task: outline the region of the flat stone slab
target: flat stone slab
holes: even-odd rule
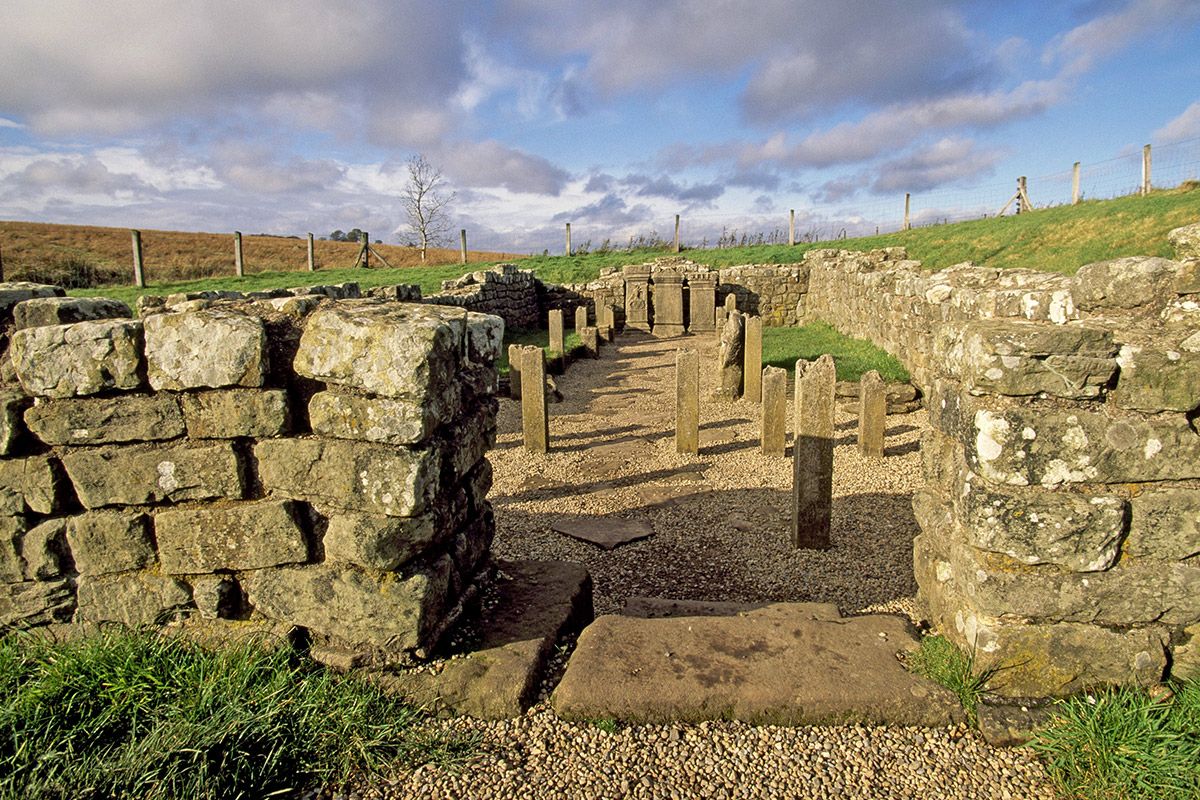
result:
[[[725,616],[737,616],[760,610],[765,614],[778,613],[803,616],[808,615],[811,619],[840,620],[841,616],[837,606],[831,603],[799,603],[777,604],[690,600],[636,596],[627,598],[620,612],[622,616],[650,619],[657,618]]]
[[[593,618],[591,577],[579,564],[553,561],[498,562],[497,602],[486,611],[480,625],[484,635],[478,649],[444,662],[435,674],[421,672],[396,675],[384,673],[371,676],[385,689],[440,713],[468,715],[485,719],[518,718],[532,705],[557,639],[588,624]]]
[[[620,545],[652,536],[654,532],[652,525],[646,520],[632,520],[614,517],[593,517],[589,516],[561,520],[552,524],[552,530],[599,546],[606,550],[611,550]]]
[[[904,669],[896,655],[918,645],[906,620],[892,614],[830,619],[820,605],[779,603],[727,616],[689,616],[645,619],[625,616],[602,616],[583,631],[552,701],[557,714],[567,719],[616,719],[639,723],[689,722],[732,719],[757,724],[807,725],[832,724],[887,724],[935,727],[960,721],[965,717],[956,697],[949,691]]]

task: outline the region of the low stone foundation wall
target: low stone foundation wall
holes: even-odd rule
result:
[[[236,301],[182,297],[145,304],[142,319],[114,316],[129,309],[93,300],[53,297],[16,304],[0,402],[0,628],[111,622],[138,626],[175,619],[233,630],[255,621],[305,629],[318,644],[393,661],[430,647],[457,615],[487,557],[493,532],[487,450],[494,444],[496,371],[503,332],[502,319],[437,305],[407,304],[379,298],[334,301],[326,293]]]
[[[531,271],[520,270],[513,264],[503,264],[493,269],[476,271],[456,280],[443,282],[442,292],[427,298],[426,302],[467,308],[472,311],[501,317],[509,327],[526,329],[545,326],[545,320],[540,297],[540,283]]]

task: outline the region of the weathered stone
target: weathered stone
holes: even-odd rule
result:
[[[887,403],[884,384],[877,371],[871,370],[863,375],[860,381],[860,391],[858,421],[858,449],[861,454],[868,457],[880,458],[884,456]]]
[[[620,615],[647,619],[687,617],[739,616],[764,607],[766,603],[755,603],[720,601],[683,600],[667,598],[633,596],[627,598],[620,611]],[[809,619],[840,620],[841,615],[835,603],[789,603],[789,608]]]
[[[8,456],[15,453],[24,431],[23,420],[24,409],[29,405],[29,399],[19,392],[0,392],[0,456]]]
[[[745,326],[744,339],[744,373],[743,383],[744,387],[743,398],[753,403],[762,403],[762,318],[755,316],[745,316],[744,321]]]
[[[1126,345],[1121,348],[1118,360],[1121,370],[1113,400],[1121,408],[1148,411],[1172,411],[1189,412],[1200,406],[1200,354],[1185,351]]]
[[[443,480],[447,485],[455,483],[484,460],[485,454],[494,447],[496,439],[496,429],[495,416],[497,409],[494,401],[490,400],[485,403],[472,415],[458,421],[452,435],[444,434],[435,442],[440,452]]]
[[[363,644],[393,652],[427,647],[449,601],[450,559],[445,557],[424,570],[403,573],[366,571],[352,566],[325,564],[257,571],[243,581],[250,602],[257,612],[269,617],[305,627],[344,642]]]
[[[69,579],[52,581],[35,581],[0,584],[0,631],[37,627],[70,620],[75,608],[75,594]]]
[[[66,558],[66,521],[60,518],[48,520],[32,527],[18,537],[18,547],[23,579],[33,581],[47,581],[56,579],[63,575]]]
[[[548,348],[552,354],[556,354],[561,355],[565,354],[565,342],[563,313],[561,309],[554,309],[549,311],[548,316]]]
[[[11,317],[13,308],[19,303],[33,298],[48,297],[61,297],[66,293],[62,287],[21,281],[12,281],[8,282],[0,282],[0,321]]]
[[[509,381],[509,396],[513,399],[521,399],[521,361],[524,351],[524,346],[519,344],[510,344],[508,347]]]
[[[25,412],[24,419],[29,429],[43,442],[53,445],[89,445],[144,441],[159,441],[173,439],[184,435],[184,421],[175,398],[167,394],[131,394],[113,397],[49,399],[42,398]]]
[[[148,528],[149,519],[144,513],[124,511],[94,511],[71,518],[67,526],[66,535],[77,571],[83,575],[95,576],[129,571],[147,567],[155,561],[155,552]]]
[[[974,470],[987,480],[1014,485],[1034,485],[1052,486],[1069,483],[1119,483],[1200,478],[1200,438],[1183,415],[1152,417],[1115,417],[1088,411],[1071,412],[1022,406],[998,411],[976,410],[972,419],[973,429],[965,441],[968,460]]]
[[[205,620],[224,619],[237,619],[244,614],[244,597],[240,586],[234,577],[223,575],[195,575],[189,577],[188,582],[191,586],[191,593],[199,616]]]
[[[306,562],[309,557],[309,549],[304,532],[299,523],[297,504],[289,500],[265,500],[213,507],[180,508],[161,511],[155,515],[158,555],[164,572],[168,574],[212,573],[221,570],[239,571]]]
[[[145,504],[221,498],[240,499],[244,493],[243,469],[232,444],[223,443],[201,446],[185,445],[139,449],[120,447],[77,450],[63,456],[63,464],[84,507],[90,509],[108,506]]]
[[[139,388],[144,384],[145,363],[142,352],[143,323],[129,320],[107,320],[26,329],[13,333],[11,350],[14,367],[23,388],[31,395],[61,398],[94,394],[108,390],[127,390]]]
[[[660,338],[679,336],[685,334],[682,275],[663,272],[658,272],[654,275],[653,294],[654,310],[653,335]]]
[[[1098,327],[1079,325],[1062,326],[1019,320],[986,320],[971,323],[965,328],[962,338],[961,371],[965,388],[975,394],[997,394],[1013,396],[1046,395],[1077,399],[1097,397],[1116,370],[1116,349],[1110,332]]]
[[[584,630],[552,700],[556,713],[568,719],[614,718],[639,723],[691,722],[732,719],[757,724],[882,724],[940,726],[961,719],[962,711],[953,693],[905,670],[896,655],[918,645],[906,622],[898,616],[874,615],[832,620],[814,617],[805,606],[779,603],[734,616],[643,619],[621,616],[602,616]]]
[[[769,366],[761,369],[762,402],[760,419],[761,441],[761,450],[765,455],[783,458],[786,452],[788,406],[787,401],[787,370]]]
[[[282,435],[290,431],[291,419],[287,391],[280,389],[219,389],[206,391],[183,393],[179,397],[188,436],[194,439],[268,438]]]
[[[1187,638],[1183,643],[1175,646],[1172,650],[1172,657],[1171,678],[1180,681],[1193,681],[1200,680],[1200,624],[1187,626],[1184,630],[1184,634]]]
[[[1119,552],[1125,526],[1126,503],[1116,496],[1091,496],[1031,489],[1014,491],[993,488],[968,472],[954,494],[955,507],[968,542],[978,548],[1003,554],[1029,565],[1056,564],[1078,573],[1105,570],[1113,565]]]
[[[260,479],[265,489],[289,497],[325,503],[336,508],[402,517],[414,516],[423,512],[438,490],[439,459],[436,450],[426,448],[417,450],[341,440],[301,439],[262,440],[254,448]]]
[[[16,305],[13,309],[14,324],[16,329],[69,324],[84,321],[118,318],[132,318],[132,313],[128,305],[122,302],[102,297],[87,298],[71,297],[44,297],[26,300]]]
[[[724,401],[733,401],[742,397],[745,342],[745,323],[744,318],[736,309],[728,313],[721,329],[718,357],[718,366],[719,384],[716,394],[716,399]]]
[[[29,512],[45,515],[49,515],[62,508],[67,488],[57,461],[45,456],[36,456],[20,459],[0,459],[0,515],[17,515]]]
[[[791,534],[793,546],[799,548],[828,548],[830,544],[830,529],[832,508],[834,407],[834,388],[836,370],[833,358],[826,353],[814,362],[797,361],[795,373],[795,438],[793,449],[792,523]]]
[[[0,515],[0,584],[24,581],[24,565],[21,555],[21,540],[29,526],[27,520],[22,516]]]
[[[576,306],[574,314],[574,329],[578,332],[582,331],[582,329],[588,326],[588,309],[586,305]]]
[[[587,356],[591,358],[599,358],[600,338],[599,333],[597,328],[592,326],[586,326],[577,329],[583,349]]]
[[[709,273],[691,273],[687,274],[689,314],[688,330],[693,333],[702,334],[711,333],[716,330],[715,305],[715,294],[717,282],[717,275]]]
[[[521,374],[522,426],[524,447],[533,452],[545,454],[548,450],[548,413],[545,370],[545,353],[540,347],[524,347],[521,357]]]
[[[650,537],[655,532],[651,523],[646,520],[611,517],[586,516],[560,519],[552,524],[552,530],[596,545],[605,550],[611,550],[620,545]]]
[[[367,397],[334,390],[316,393],[309,402],[309,419],[314,433],[337,438],[396,444],[419,444],[427,439],[440,422],[435,416],[432,408],[414,403],[408,400],[386,397]]]
[[[695,350],[678,350],[676,360],[676,377],[677,399],[675,438],[676,452],[697,454],[699,450],[699,356]]]
[[[403,518],[348,512],[338,512],[331,515],[324,541],[325,558],[329,561],[341,562],[381,571],[392,571],[423,553],[435,540],[437,529],[433,515],[428,513],[417,517]]]
[[[267,370],[266,332],[262,320],[257,317],[224,309],[208,309],[192,312],[175,312],[152,315],[145,318],[146,354],[150,385],[157,390],[180,390],[236,386],[259,387],[263,385]]]
[[[1168,233],[1168,239],[1174,248],[1176,255],[1180,260],[1191,259],[1200,259],[1200,223],[1195,223],[1174,229]]]
[[[982,703],[977,706],[978,729],[985,741],[993,747],[1014,747],[1026,744],[1055,716],[1053,706],[1046,705],[1040,706]]]
[[[649,266],[629,265],[622,268],[625,282],[625,323],[626,327],[650,332],[649,303],[649,286],[650,270]]]
[[[1173,287],[1174,292],[1179,295],[1191,295],[1200,294],[1200,254],[1183,263],[1178,271]]]
[[[133,627],[161,623],[181,614],[192,599],[189,587],[180,580],[150,570],[97,576],[80,576],[77,587],[78,605],[74,618],[74,622],[117,622]]]
[[[1106,309],[1132,309],[1161,302],[1171,290],[1177,267],[1176,263],[1163,258],[1138,256],[1122,258],[1081,266],[1075,275],[1072,295],[1075,305],[1086,311],[1096,311]]]
[[[1151,558],[1167,561],[1181,561],[1200,554],[1200,488],[1149,488],[1134,496],[1131,502],[1132,511],[1129,534],[1123,547],[1127,554],[1139,558]]]

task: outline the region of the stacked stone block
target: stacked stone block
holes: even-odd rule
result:
[[[323,294],[300,306],[278,297],[253,302],[192,297],[144,310],[144,318],[98,318],[95,301],[34,300],[19,307],[8,357],[18,382],[0,395],[0,628],[69,623],[153,624],[173,620],[234,629],[250,621],[305,629],[318,643],[386,659],[401,659],[432,646],[469,597],[489,550],[494,521],[486,496],[492,476],[485,454],[495,441],[495,366],[504,329],[501,319],[451,308],[374,299],[334,301]],[[129,312],[116,304],[103,307],[109,315]]]
[[[429,303],[462,307],[475,312],[498,316],[511,328],[533,329],[541,325],[544,311],[538,294],[544,289],[531,271],[521,270],[514,264],[502,264],[492,269],[476,271],[455,280],[443,282],[442,292],[425,299]]]

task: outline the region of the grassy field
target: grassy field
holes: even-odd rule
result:
[[[501,375],[506,375],[509,371],[508,347],[512,344],[541,347],[546,353],[547,361],[558,354],[549,348],[549,333],[547,329],[506,329],[500,358],[497,362],[497,367]],[[573,330],[566,330],[564,337],[564,346],[567,352],[571,353],[582,346],[582,342],[577,332]]]
[[[845,336],[827,323],[817,322],[797,328],[763,328],[763,365],[787,368],[790,377],[794,375],[795,361],[801,359],[812,360],[827,352],[834,357],[838,381],[858,381],[863,373],[875,369],[885,381],[908,381],[910,376],[901,363],[894,357],[868,341]]]

